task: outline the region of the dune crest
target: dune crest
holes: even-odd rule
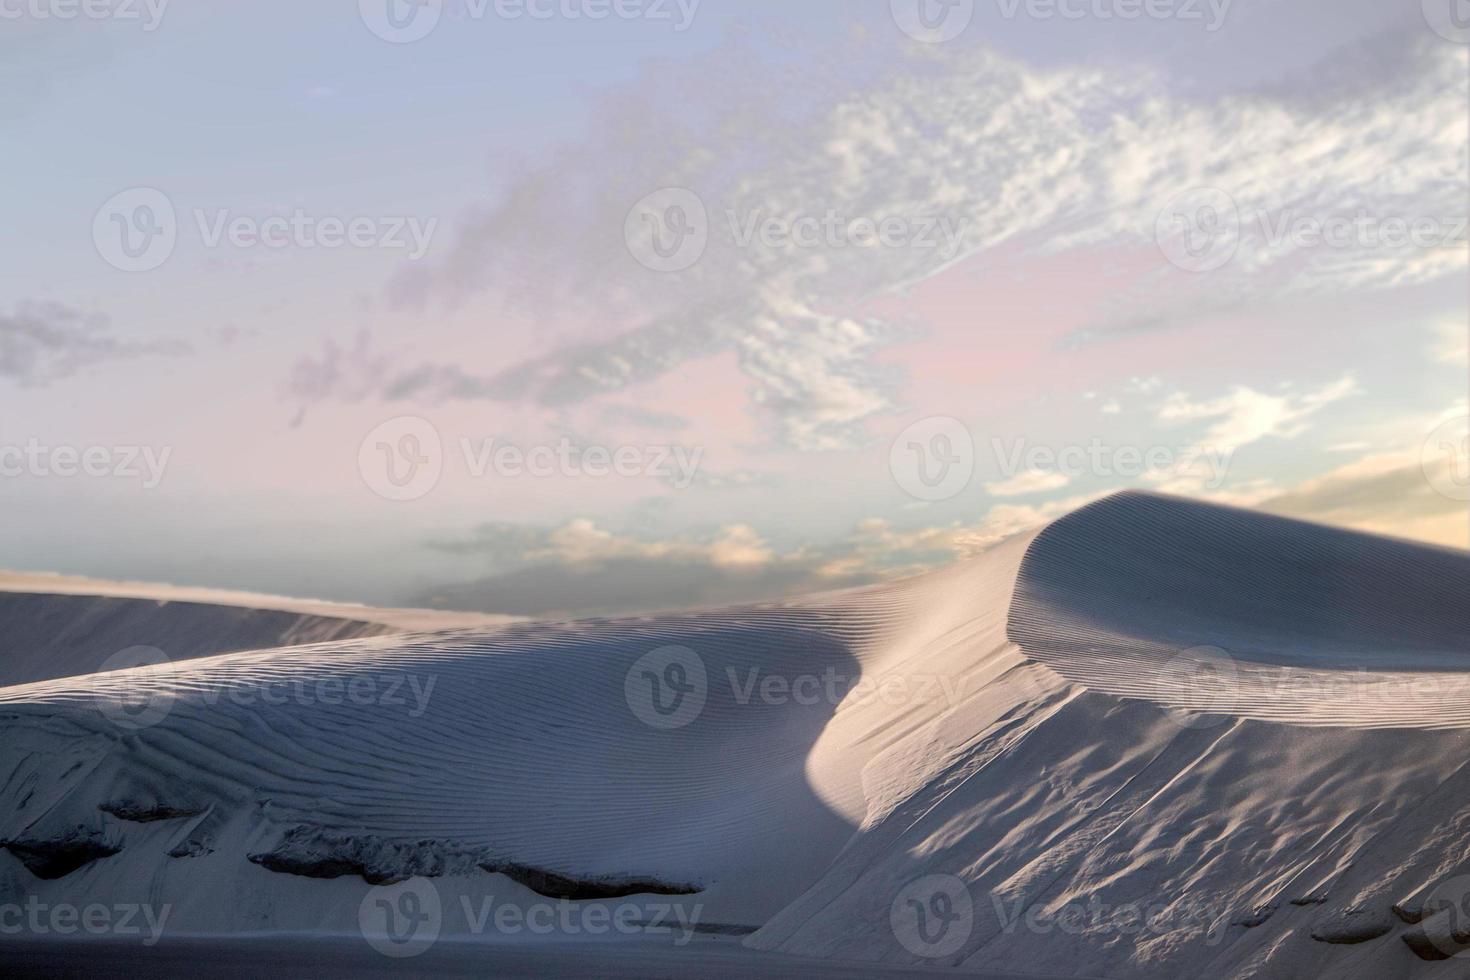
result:
[[[352,932],[367,891],[402,879],[428,880],[445,906],[488,893],[597,901],[619,893],[689,895],[707,921],[749,932],[749,947],[847,959],[1116,977],[1453,975],[1424,957],[1403,914],[1470,859],[1470,781],[1459,730],[1470,724],[1470,556],[1152,494],[1111,496],[964,564],[898,583],[731,609],[384,636],[240,653],[0,688],[0,887],[10,893],[176,900],[181,932],[281,929]],[[468,932],[446,912],[445,933]]]

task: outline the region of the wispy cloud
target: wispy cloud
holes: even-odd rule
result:
[[[1283,219],[1321,220],[1367,213],[1380,219],[1460,216],[1466,177],[1465,52],[1425,43],[1419,67],[1380,90],[1362,86],[1308,102],[1258,93],[1203,102],[1169,97],[1150,72],[1096,67],[1042,70],[974,48],[922,53],[887,65],[860,87],[811,88],[792,110],[790,85],[777,86],[749,68],[748,50],[726,50],[623,90],[595,131],[544,166],[511,181],[495,207],[465,222],[451,255],[439,266],[405,276],[393,293],[411,307],[492,290],[539,318],[592,310],[622,324],[617,335],[488,372],[430,360],[377,381],[381,397],[490,398],[564,405],[627,389],[691,359],[731,350],[752,382],[752,398],[782,443],[808,450],[843,449],[863,442],[865,421],[893,409],[900,379],[875,367],[873,353],[903,335],[895,325],[858,314],[861,302],[933,277],[961,260],[1003,246],[1020,253],[1128,247],[1153,257],[1151,269],[1096,317],[1100,327],[1076,336],[1096,340],[1128,321],[1157,329],[1208,308],[1237,307],[1281,291],[1387,288],[1463,270],[1463,249],[1385,248],[1367,241],[1318,248],[1295,233],[1276,235]],[[635,201],[666,186],[692,190],[706,212],[708,241],[701,259],[680,272],[641,269],[624,248],[623,226]],[[1157,247],[1158,219],[1178,194],[1205,187],[1223,190],[1237,211],[1240,238],[1228,265],[1203,275],[1171,266]],[[831,213],[843,219],[942,219],[954,232],[952,248],[740,241],[743,224],[771,220],[782,226]],[[849,75],[852,51],[809,67]]]
[[[1245,386],[1237,386],[1217,399],[1195,400],[1183,392],[1172,393],[1158,409],[1157,419],[1164,424],[1203,420],[1212,422],[1200,441],[1207,445],[1222,450],[1231,451],[1268,437],[1290,438],[1305,431],[1310,417],[1328,405],[1356,393],[1357,385],[1353,377],[1348,375],[1317,389],[1298,394],[1288,393],[1273,395]]]
[[[985,484],[985,490],[993,496],[1000,497],[1016,496],[1050,491],[1064,487],[1071,481],[1067,475],[1056,471],[1027,471],[1004,480]]]
[[[52,303],[20,304],[9,313],[0,312],[0,377],[25,385],[42,385],[69,376],[90,365],[152,354],[184,353],[189,349],[184,343],[164,341],[139,342],[122,340],[109,333],[107,317]]]

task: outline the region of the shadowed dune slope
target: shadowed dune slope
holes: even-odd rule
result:
[[[1159,496],[1127,493],[1101,501],[966,563],[894,584],[723,610],[377,637],[244,653],[0,689],[0,898],[34,895],[177,902],[178,929],[201,932],[271,929],[352,931],[371,883],[415,876],[431,881],[446,904],[491,893],[532,899],[550,877],[695,894],[708,921],[759,927],[747,945],[814,956],[1086,976],[1457,976],[1411,949],[1413,908],[1470,864],[1470,788],[1465,741],[1470,556]],[[943,947],[906,917],[935,886],[961,889],[967,910]],[[1157,908],[1150,927],[1130,929],[1118,915]]]
[[[391,627],[372,622],[273,609],[125,597],[0,591],[0,687],[92,673],[131,665],[127,656],[117,656],[132,647],[152,647],[171,660],[186,660],[219,653],[369,636],[393,631]]]

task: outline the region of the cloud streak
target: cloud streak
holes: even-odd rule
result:
[[[1464,270],[1463,248],[1393,248],[1358,240],[1330,248],[1281,229],[1365,212],[1378,219],[1463,216],[1466,178],[1465,51],[1426,43],[1415,51],[1417,67],[1379,88],[1357,87],[1309,101],[1262,93],[1196,101],[1164,95],[1161,79],[1148,71],[1095,67],[1042,69],[969,47],[892,57],[857,89],[814,86],[792,111],[790,91],[748,69],[749,52],[723,51],[690,65],[673,66],[621,93],[595,131],[551,162],[510,182],[496,206],[465,222],[450,256],[436,268],[414,270],[395,285],[394,295],[411,309],[491,290],[539,318],[595,311],[617,324],[616,335],[488,372],[428,361],[377,380],[380,398],[509,399],[558,407],[625,390],[696,358],[730,350],[752,383],[752,399],[781,443],[803,450],[845,449],[864,443],[866,421],[894,410],[902,379],[877,368],[872,355],[907,331],[859,312],[865,301],[935,277],[961,260],[997,250],[1043,255],[1072,250],[1135,249],[1148,266],[1072,342],[1166,327],[1212,309],[1234,309],[1289,293],[1397,287]],[[669,186],[692,190],[707,213],[708,242],[700,259],[682,272],[641,269],[625,248],[623,225],[635,201]],[[1157,240],[1160,216],[1180,194],[1199,188],[1223,190],[1239,214],[1239,239],[1229,263],[1204,275],[1171,266]],[[742,236],[737,229],[770,220],[780,228],[833,212],[846,219],[942,220],[957,232],[952,249]],[[334,384],[296,386],[301,398],[336,395]],[[819,59],[803,80],[840,68]]]
[[[121,340],[109,334],[107,318],[99,314],[86,313],[60,304],[44,303],[22,303],[8,313],[0,312],[0,377],[26,386],[41,386],[70,376],[91,365],[154,354],[174,354],[186,352],[189,346],[175,341],[133,342]]]

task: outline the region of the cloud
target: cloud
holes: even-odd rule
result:
[[[469,582],[444,584],[412,599],[447,608],[543,615],[555,613],[583,615],[750,601],[875,580],[876,573],[831,577],[818,573],[819,559],[799,548],[779,553],[749,525],[727,525],[703,536],[691,533],[661,538],[609,531],[582,517],[551,528],[501,524],[484,524],[465,540],[433,543],[433,548],[459,556],[483,558],[492,568],[486,576]]]
[[[1001,497],[1016,496],[1043,492],[1063,488],[1071,481],[1068,476],[1060,472],[1052,472],[1029,470],[1005,480],[985,484],[985,490],[993,496]]]
[[[1246,386],[1237,386],[1220,398],[1197,402],[1182,392],[1172,393],[1157,411],[1157,420],[1166,423],[1200,420],[1213,420],[1200,442],[1216,450],[1233,452],[1241,447],[1268,437],[1291,438],[1307,429],[1307,419],[1327,405],[1356,393],[1358,389],[1353,377],[1348,375],[1319,389],[1298,395],[1270,395]]]
[[[918,573],[979,554],[1004,539],[1035,528],[1100,496],[1092,493],[1037,505],[998,504],[975,522],[901,529],[878,517],[860,520],[848,536],[826,544],[776,548],[748,524],[727,525],[708,533],[653,537],[610,531],[583,517],[552,527],[503,524],[484,524],[463,540],[433,542],[430,547],[456,556],[483,559],[491,568],[486,576],[467,582],[443,584],[408,600],[446,608],[531,615],[561,614],[581,615],[763,600],[870,583]]]
[[[435,542],[432,547],[457,556],[482,558],[492,567],[488,575],[470,582],[446,584],[411,598],[413,602],[459,609],[532,615],[582,615],[764,600],[905,577],[978,556],[1008,538],[1036,529],[1104,495],[1101,491],[1035,504],[998,503],[975,521],[902,527],[877,517],[860,520],[846,537],[824,544],[777,548],[749,524],[728,525],[703,534],[646,537],[607,530],[584,518],[550,528],[502,524],[485,524],[464,540]],[[1421,464],[1407,453],[1369,455],[1283,491],[1264,481],[1247,481],[1226,491],[1192,494],[1222,503],[1256,507],[1274,513],[1462,548],[1470,539],[1470,527],[1463,504],[1436,492]]]
[[[1436,474],[1417,461],[1407,462],[1404,453],[1371,454],[1306,482],[1289,491],[1260,502],[1261,509],[1284,515],[1334,524],[1368,532],[1413,538],[1436,544],[1463,548],[1470,544],[1470,514],[1463,503],[1437,491],[1429,478]],[[1431,465],[1446,469],[1453,463],[1442,458]]]
[[[0,377],[29,386],[39,386],[67,377],[93,364],[153,354],[174,354],[188,351],[188,346],[178,342],[127,342],[109,335],[107,317],[86,313],[59,304],[30,303],[18,305],[11,313],[0,313]]]
[[[648,429],[665,430],[677,430],[687,427],[689,423],[688,419],[678,414],[639,406],[631,404],[613,403],[603,407],[599,414],[600,421],[604,424],[616,426],[625,425]]]
[[[1436,360],[1450,365],[1465,366],[1470,365],[1470,327],[1461,319],[1442,321],[1435,326],[1436,340],[1433,351]]]
[[[1152,266],[1076,339],[1099,340],[1120,329],[1158,329],[1212,308],[1235,308],[1279,293],[1388,288],[1464,271],[1462,249],[1385,248],[1363,243],[1327,249],[1270,233],[1279,217],[1451,217],[1462,213],[1466,175],[1465,51],[1427,42],[1414,52],[1418,71],[1311,101],[1259,93],[1204,100],[1173,97],[1150,71],[1095,66],[1040,69],[969,46],[923,51],[881,64],[872,51],[837,49],[802,66],[798,86],[787,73],[752,71],[753,52],[737,43],[689,64],[668,64],[613,95],[592,131],[545,164],[509,180],[497,204],[467,220],[444,262],[407,273],[392,289],[401,304],[456,303],[489,289],[537,319],[589,312],[617,325],[618,334],[488,372],[429,360],[375,380],[380,398],[488,398],[565,405],[625,390],[695,358],[729,350],[752,383],[752,398],[781,442],[805,450],[844,449],[865,441],[864,422],[892,410],[901,379],[875,366],[873,353],[905,335],[895,324],[855,314],[859,304],[933,277],[965,258],[1006,247],[1013,254],[1125,248],[1152,259]],[[708,216],[708,241],[701,259],[682,271],[656,273],[638,266],[624,246],[624,221],[640,197],[669,186],[694,191]],[[1238,248],[1227,266],[1204,275],[1170,266],[1155,242],[1156,220],[1177,195],[1203,186],[1226,191],[1241,217]],[[947,245],[887,247],[742,237],[741,229],[771,221],[782,227],[826,216],[941,223],[953,233]],[[296,386],[303,399],[333,389]]]
[[[747,524],[727,525],[705,539],[690,535],[650,540],[607,531],[586,518],[577,518],[557,527],[544,529],[519,525],[483,524],[468,541],[434,544],[437,549],[457,554],[478,554],[499,565],[520,566],[550,563],[588,571],[598,570],[610,562],[631,559],[708,564],[720,568],[753,568],[773,564],[779,557]]]

